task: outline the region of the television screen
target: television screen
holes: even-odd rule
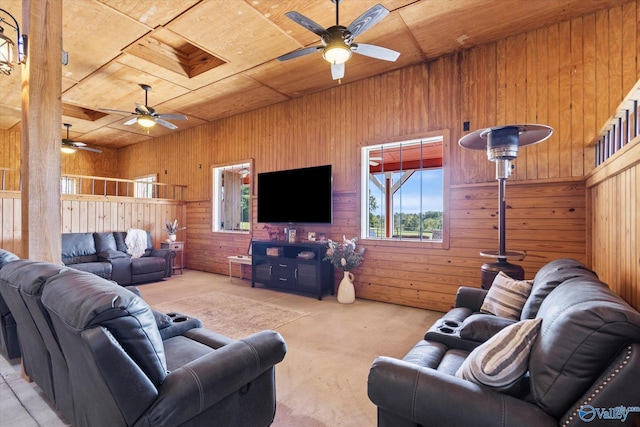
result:
[[[257,223],[289,223],[332,224],[332,165],[324,165],[314,167],[259,173],[257,179]]]

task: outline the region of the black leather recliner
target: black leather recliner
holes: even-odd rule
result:
[[[636,410],[640,399],[640,314],[615,294],[590,271],[571,264],[573,260],[563,260],[541,268],[523,312],[524,318],[542,318],[541,330],[529,353],[528,371],[516,388],[503,392],[457,377],[455,373],[478,343],[459,329],[471,325],[475,333],[484,332],[486,340],[501,327],[499,319],[490,319],[490,315],[478,315],[475,322],[465,323],[479,308],[486,291],[478,289],[475,298],[471,289],[465,289],[465,298],[459,298],[459,305],[443,317],[451,320],[450,331],[438,333],[432,328],[402,360],[380,355],[372,364],[368,379],[368,396],[378,408],[378,427],[455,426],[486,426],[521,427],[601,425],[631,425],[640,415]],[[599,420],[595,411],[620,407],[633,409],[624,420]],[[482,327],[483,317],[490,325]]]
[[[9,359],[20,357],[20,350],[15,319],[9,308],[0,294],[0,354],[2,354]],[[8,263],[20,259],[19,257],[11,252],[1,249],[0,250],[0,270]]]
[[[180,425],[265,426],[270,425],[275,414],[275,365],[284,358],[286,347],[280,335],[272,331],[265,331],[236,341],[202,328],[185,327],[175,318],[176,323],[153,312],[139,296],[127,289],[93,274],[51,264],[20,260],[0,270],[0,293],[11,298],[10,308],[20,311],[25,317],[17,316],[24,358],[38,363],[28,363],[28,372],[39,386],[49,388],[47,394],[73,426],[176,426]],[[38,328],[50,327],[48,335]],[[34,315],[29,309],[41,311]],[[30,338],[22,340],[25,333]]]

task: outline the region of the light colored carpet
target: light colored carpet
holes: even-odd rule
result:
[[[196,296],[159,304],[152,306],[155,310],[166,313],[176,312],[200,319],[204,327],[234,339],[240,339],[254,333],[268,329],[275,330],[310,313],[293,310],[281,306],[219,292],[210,292]]]

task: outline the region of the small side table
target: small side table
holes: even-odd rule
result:
[[[236,263],[240,264],[240,277],[242,280],[242,264],[249,265],[253,264],[252,263],[252,257],[249,255],[238,255],[234,256],[230,256],[228,257],[229,265],[229,277],[231,282],[232,280],[232,263]]]
[[[183,274],[184,262],[184,242],[174,241],[176,242],[161,242],[161,249],[170,249],[176,252],[176,256],[173,262],[172,268],[174,271],[178,269],[180,270],[180,274]],[[179,260],[179,266],[177,263]]]

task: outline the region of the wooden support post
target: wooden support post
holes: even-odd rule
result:
[[[26,64],[22,66],[22,94],[21,171],[23,180],[22,193],[22,252],[27,259],[56,263],[61,262],[61,208],[60,191],[61,157],[60,151],[62,122],[61,112],[62,34],[62,0],[23,0],[23,33],[28,36]]]

